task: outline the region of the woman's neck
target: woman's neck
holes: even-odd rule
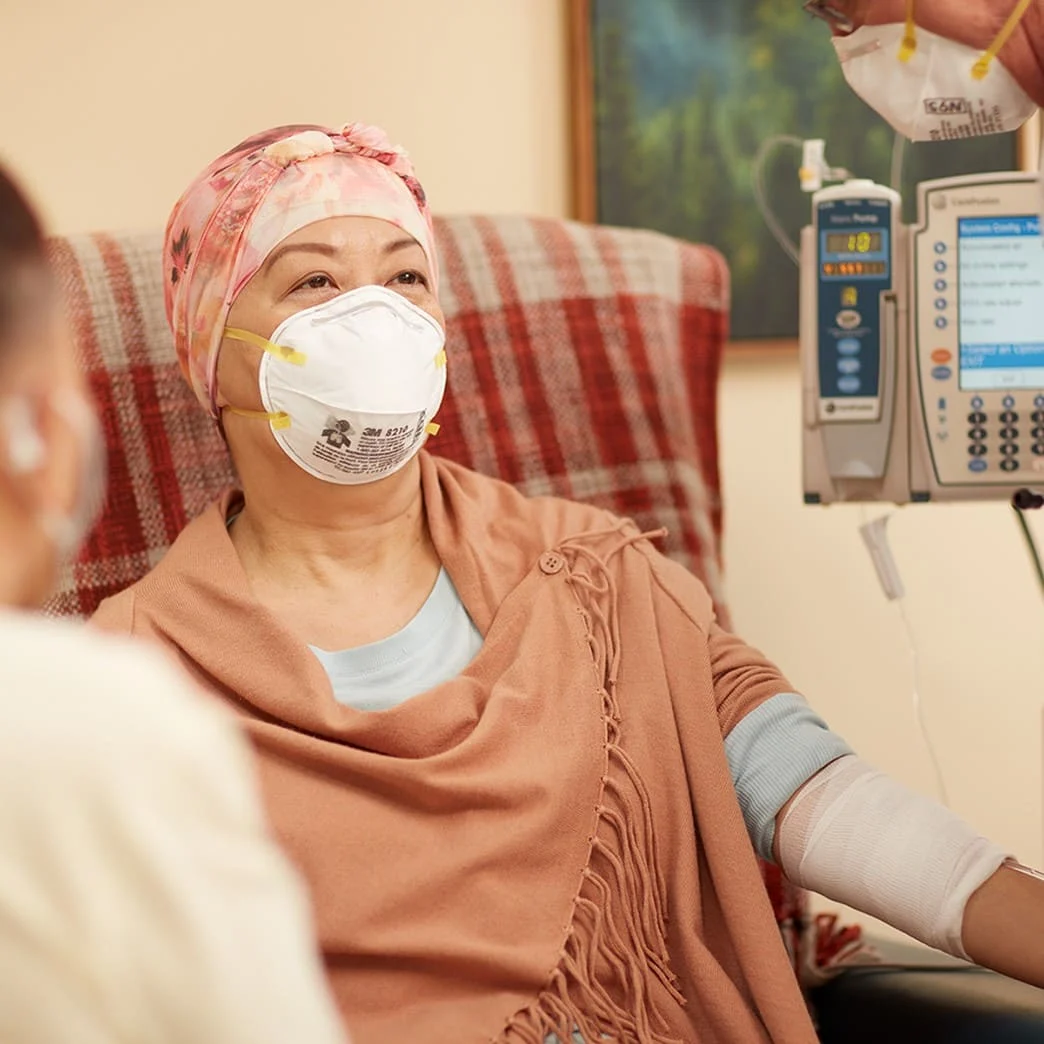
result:
[[[258,602],[276,615],[306,643],[330,650],[351,648],[379,641],[399,631],[418,613],[436,583],[441,565],[428,530],[421,487],[419,461],[413,460],[401,472],[375,483],[346,487],[314,479],[302,472],[255,484],[242,475],[246,506],[231,528],[230,536]]]
[[[302,475],[304,481],[244,483],[245,507],[231,529],[231,539],[251,579],[262,577],[291,584],[304,582],[314,587],[339,587],[351,576],[374,579],[415,567],[418,562],[438,561],[427,530],[420,480],[419,462],[414,460],[398,473],[377,482],[353,486],[336,485]]]

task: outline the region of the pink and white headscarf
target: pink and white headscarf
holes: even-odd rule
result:
[[[361,124],[348,124],[338,131],[311,125],[282,126],[253,136],[216,160],[198,177],[176,204],[167,226],[163,250],[165,306],[181,368],[202,404],[217,418],[216,377],[218,355],[229,310],[238,294],[278,244],[305,226],[333,216],[366,216],[390,221],[418,241],[428,257],[433,289],[437,293],[437,262],[430,210],[405,151],[391,144],[382,130]]]

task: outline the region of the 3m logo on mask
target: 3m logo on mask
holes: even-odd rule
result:
[[[364,476],[385,474],[410,455],[411,451],[424,436],[427,417],[426,411],[408,416],[393,418],[389,424],[370,423],[360,428],[354,427],[347,418],[329,415],[312,449],[312,457],[347,475]]]
[[[351,436],[355,432],[348,420],[329,416],[322,432],[322,436],[328,446],[336,450],[351,448]]]

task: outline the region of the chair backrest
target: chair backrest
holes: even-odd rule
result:
[[[716,251],[653,233],[522,217],[461,216],[437,220],[451,383],[432,450],[510,482],[530,494],[550,493],[596,503],[649,527],[668,527],[665,550],[702,577],[723,610],[720,574],[720,510],[716,413],[717,377],[727,326],[728,270]],[[68,298],[81,357],[104,418],[109,454],[108,506],[79,560],[69,569],[49,610],[62,615],[89,615],[102,599],[135,581],[157,562],[186,522],[204,509],[235,478],[223,442],[181,377],[164,315],[159,235],[93,235],[54,240],[52,253]]]

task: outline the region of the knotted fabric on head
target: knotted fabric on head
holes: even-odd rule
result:
[[[435,294],[438,287],[437,260],[430,211],[405,151],[391,144],[381,129],[350,123],[338,131],[310,125],[295,125],[276,128],[251,137],[215,161],[199,176],[176,204],[167,226],[163,254],[166,311],[181,368],[202,404],[217,418],[216,379],[218,355],[229,310],[238,294],[280,242],[305,226],[335,216],[363,216],[383,219],[397,226],[418,241],[427,256]]]

